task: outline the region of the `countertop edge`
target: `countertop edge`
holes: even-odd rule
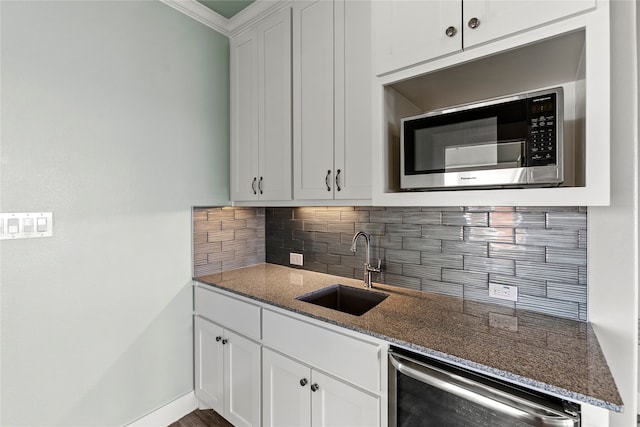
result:
[[[192,277],[193,281],[225,291],[249,299],[316,320],[376,338],[401,347],[418,352],[441,361],[448,362],[460,367],[470,368],[472,370],[519,385],[547,393],[553,396],[606,409],[615,412],[624,412],[624,405],[620,405],[563,388],[525,377],[455,356],[382,334],[363,328],[320,316],[284,305],[224,286],[204,280],[198,277]]]

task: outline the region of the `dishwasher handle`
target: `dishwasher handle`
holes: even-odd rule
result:
[[[399,372],[416,380],[493,410],[536,426],[545,427],[573,427],[581,425],[579,415],[568,414],[542,405],[521,397],[473,380],[408,357],[390,350],[389,359],[393,367]]]

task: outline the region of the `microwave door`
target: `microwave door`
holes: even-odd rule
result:
[[[445,172],[454,172],[468,170],[499,169],[514,168],[522,167],[524,162],[525,140],[518,141],[504,141],[473,145],[452,146],[445,148]]]
[[[497,117],[489,117],[480,119],[419,129],[415,131],[414,154],[414,171],[421,173],[439,173],[446,172],[450,169],[471,168],[474,164],[486,166],[495,165],[497,160],[496,142],[498,138],[497,131]]]
[[[450,146],[445,148],[444,158],[445,160],[444,168],[446,172],[490,167],[495,167],[498,162],[497,147],[496,143],[488,143],[484,144]]]

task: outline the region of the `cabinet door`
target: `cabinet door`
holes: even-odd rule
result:
[[[380,426],[380,406],[379,399],[338,380],[317,371],[313,371],[312,378],[312,386],[317,389],[312,393],[312,426],[317,427],[341,426],[360,427]]]
[[[223,416],[236,427],[245,426],[260,426],[260,345],[242,336],[226,330],[224,347],[225,351],[224,365],[225,385],[225,411]]]
[[[268,427],[281,427],[292,426],[299,427],[310,426],[311,419],[310,372],[309,368],[267,348],[263,348],[263,367],[262,371],[263,401],[263,426]]]
[[[333,1],[293,2],[293,92],[294,136],[293,141],[294,199],[333,199],[334,119],[334,6]]]
[[[596,7],[596,0],[534,0],[518,1],[474,0],[464,2],[464,12],[462,24],[464,28],[464,47],[466,48],[493,40],[514,33],[519,32]],[[471,28],[470,23],[475,18],[480,22],[475,28]]]
[[[235,426],[260,426],[260,344],[225,329],[224,342],[224,386],[225,404],[224,417]]]
[[[409,66],[461,50],[462,46],[462,30],[461,26],[462,6],[462,0],[424,1],[400,0],[377,0],[373,2],[374,18],[375,70],[378,75]],[[455,28],[455,34],[449,37],[446,33],[448,27]]]
[[[371,2],[346,0],[348,1],[335,1],[335,33],[336,41],[335,67],[336,71],[335,78],[335,176],[333,182],[335,199],[371,199],[372,104],[371,89],[372,78],[371,39]]]
[[[231,164],[230,171],[231,199],[239,201],[258,200],[257,181],[259,172],[258,125],[258,105],[257,50],[258,42],[256,29],[251,29],[233,38],[230,42],[230,73],[231,137],[230,154]]]
[[[290,200],[292,196],[292,181],[291,154],[292,150],[291,107],[291,10],[287,8],[269,17],[258,25],[258,33],[259,47],[258,51],[259,101],[259,138],[260,142],[259,153],[259,197],[264,200]]]
[[[210,407],[220,414],[224,414],[224,388],[223,384],[224,380],[223,348],[221,341],[223,334],[223,329],[219,326],[215,324],[198,317],[194,317],[194,342],[195,364],[195,394],[204,404]],[[220,337],[220,341],[215,339]]]

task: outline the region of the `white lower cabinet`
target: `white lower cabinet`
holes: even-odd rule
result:
[[[298,427],[306,426],[363,427],[385,427],[387,415],[386,406],[386,362],[386,343],[339,327],[327,326],[322,322],[277,310],[270,306],[204,285],[196,285],[194,292],[194,333],[195,393],[203,408],[212,408],[236,427],[247,426]]]
[[[263,425],[272,427],[301,426],[347,426],[351,427],[380,426],[380,405],[379,398],[326,374],[265,347],[263,351]]]
[[[260,426],[260,344],[198,316],[194,317],[195,394],[206,405],[212,408],[235,426]]]

